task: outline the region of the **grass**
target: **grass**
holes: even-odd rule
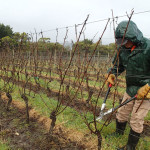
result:
[[[145,118],[145,120],[149,120],[150,122],[150,110]]]
[[[34,99],[30,97],[29,98],[29,104],[33,107],[43,115],[47,116],[48,117],[50,116],[51,110],[52,112],[53,108],[55,108],[57,104],[57,100],[56,100],[53,98],[49,98],[45,95],[47,94],[39,93],[40,94],[36,94]],[[59,123],[65,122],[65,126],[73,128],[80,128],[78,129],[82,130],[86,128],[87,130],[86,126],[83,121],[80,114],[75,110],[69,107],[67,107],[64,112],[59,115],[58,114],[57,121]],[[20,96],[18,96],[19,92],[20,91],[14,90],[17,92],[13,93],[12,92],[12,96],[15,98],[13,99],[20,99]],[[90,116],[88,113],[88,118],[92,118],[92,117],[91,113]],[[44,102],[47,104],[48,107],[46,107],[44,103]],[[43,102],[41,99],[41,96],[43,100],[45,101]],[[62,109],[65,107],[63,106],[60,108]],[[32,91],[31,94],[33,94]]]
[[[0,141],[0,150],[10,150],[9,146],[7,145],[9,144],[1,140]]]

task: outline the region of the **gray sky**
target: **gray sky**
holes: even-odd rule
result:
[[[150,11],[150,0],[123,0],[125,1],[119,0],[0,0],[0,23],[4,23],[6,25],[10,25],[13,29],[14,32],[25,32],[30,33],[30,32],[34,33],[35,28],[37,32],[44,31],[69,26],[82,23],[89,13],[90,15],[88,22],[110,18],[113,16],[111,11],[113,8],[114,16],[121,16],[126,14],[126,11],[129,15],[134,7],[134,12],[137,13],[137,12]],[[144,13],[133,15],[132,19],[143,33],[146,37],[150,38],[150,12]],[[95,42],[99,38],[106,24],[107,20],[99,22],[88,24],[85,31],[85,38],[92,39],[97,32],[98,32],[95,38]],[[113,27],[111,22],[108,27],[102,40],[103,43],[106,44],[114,41],[113,34]],[[52,42],[56,41],[56,30],[52,30],[54,31],[44,32],[44,37],[50,37]],[[76,38],[74,26],[73,28],[69,28],[67,41],[71,41],[71,38],[74,42]],[[59,29],[58,32],[58,42],[62,42],[65,36],[66,29]],[[129,19],[126,17],[120,17],[117,22]],[[81,26],[77,28],[79,33]],[[84,39],[83,35],[80,40]]]

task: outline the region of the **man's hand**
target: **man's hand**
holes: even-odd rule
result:
[[[137,95],[137,99],[141,99],[145,98],[146,99],[150,99],[150,86],[147,84],[145,85],[138,90]]]
[[[107,79],[106,83],[114,85],[116,80],[116,78],[114,74],[106,74],[105,77]]]

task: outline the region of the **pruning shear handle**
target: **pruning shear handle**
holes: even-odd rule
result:
[[[112,86],[111,82],[108,86],[108,88],[105,98],[101,107],[100,115],[99,116],[96,120],[101,120],[103,118],[104,114],[104,112],[103,112],[106,106],[106,101],[108,96],[110,92],[110,90]]]

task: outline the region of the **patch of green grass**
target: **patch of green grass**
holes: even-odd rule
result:
[[[128,140],[128,136],[130,131],[130,129],[129,125],[127,125],[124,135],[116,136],[107,136],[110,134],[114,132],[115,132],[115,122],[112,122],[112,123],[107,126],[109,127],[104,127],[103,132],[102,130],[103,140],[103,146],[104,150],[106,149],[111,150],[115,150],[119,147],[122,147],[126,145]],[[150,137],[145,137],[143,138],[144,137],[140,138],[139,142],[136,148],[136,150],[149,150],[150,144]]]
[[[76,128],[81,130],[86,129],[87,129],[86,125],[84,123],[80,114],[75,110],[69,107],[67,107],[61,114],[57,116],[57,122],[62,123],[64,123],[65,126],[72,128]],[[37,109],[37,110],[41,112],[40,113],[45,115],[49,117],[52,110],[56,107],[57,103],[57,102],[58,101],[53,98],[48,98],[45,94],[41,93],[39,94],[41,95],[37,94],[34,99],[34,100],[29,97],[29,101],[31,105]],[[88,118],[92,119],[92,116],[89,112],[87,115]],[[61,106],[61,111],[64,107],[66,106]],[[41,98],[42,96],[42,100]],[[44,99],[44,103],[43,101]],[[46,102],[46,106],[45,104]]]
[[[149,120],[150,122],[150,110],[144,120]]]
[[[0,150],[10,150],[10,149],[7,143],[0,140]]]

